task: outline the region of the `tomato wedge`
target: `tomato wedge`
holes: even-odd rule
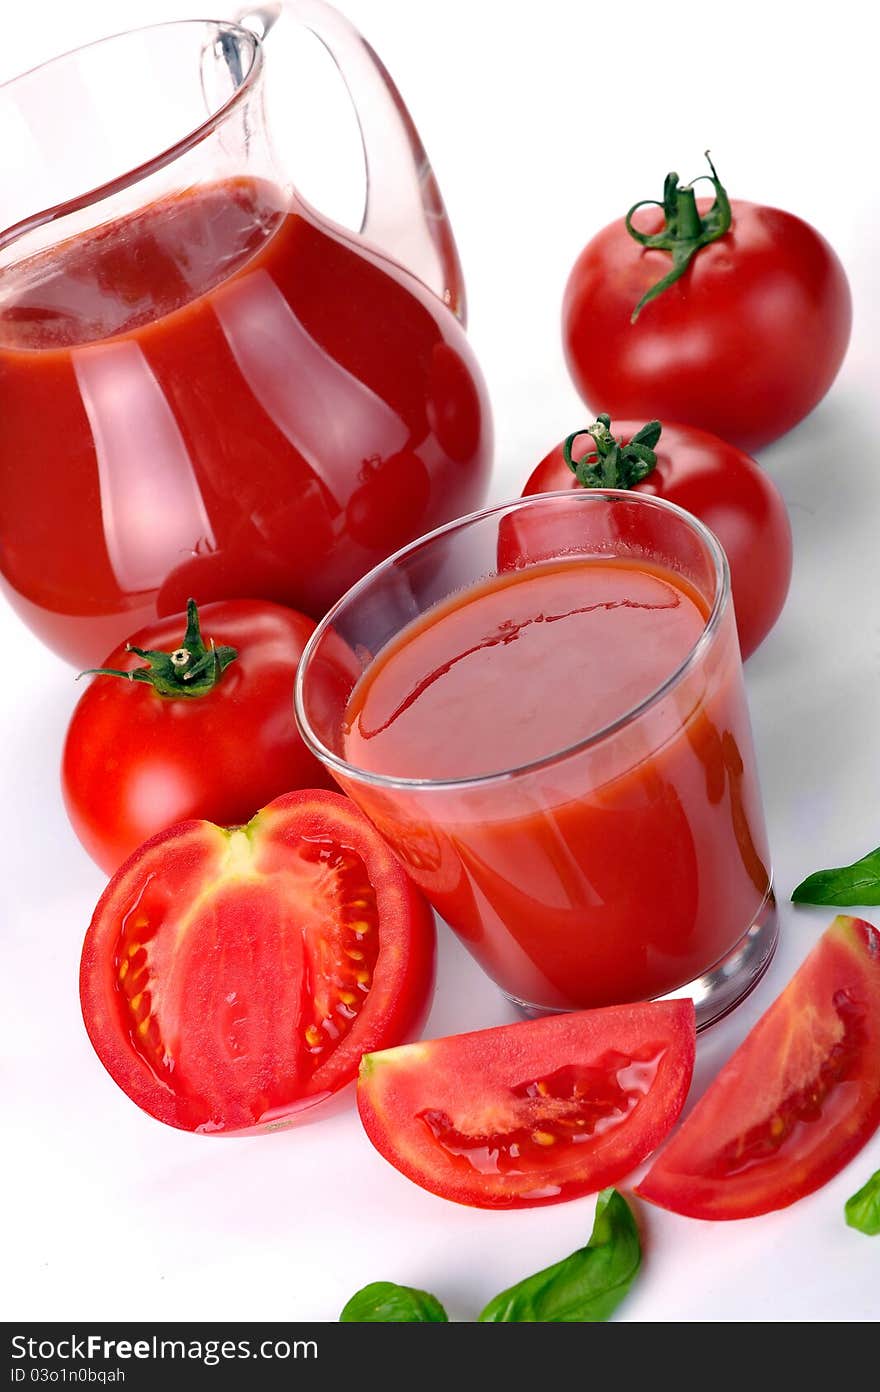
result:
[[[785,1207],[821,1187],[851,1160],[880,1125],[880,933],[864,920],[838,915],[789,984],[736,1051],[636,1190],[641,1197],[685,1216],[719,1220],[750,1217]]]
[[[434,933],[430,910],[370,824],[348,799],[337,793],[310,791],[287,794],[271,802],[244,827],[227,830],[205,821],[182,822],[149,840],[120,868],[101,897],[86,936],[81,963],[80,994],[86,1029],[99,1058],[118,1085],[145,1111],[174,1127],[206,1133],[276,1129],[353,1080],[362,1054],[410,1038],[423,1020],[433,979]]]
[[[559,1202],[615,1184],[656,1149],[678,1117],[688,1092],[695,1056],[694,1010],[691,1001],[673,1000],[566,1014],[401,1047],[363,1057],[358,1084],[358,1107],[370,1141],[390,1163],[421,1187],[456,1202],[485,1208],[512,1208]]]

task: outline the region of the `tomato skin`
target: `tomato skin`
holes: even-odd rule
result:
[[[239,653],[211,691],[200,697],[176,699],[160,696],[149,685],[109,676],[95,676],[75,708],[68,731],[62,762],[62,788],[67,813],[81,843],[96,862],[110,875],[139,845],[167,826],[198,817],[226,826],[243,824],[271,799],[295,787],[335,788],[328,774],[301,741],[292,713],[293,687],[299,658],[315,626],[310,618],[269,602],[240,600],[205,605],[199,610],[204,638],[235,647]],[[179,614],[144,628],[131,641],[141,648],[171,651],[179,645],[187,621]],[[122,644],[101,665],[126,671],[145,664]]]
[[[591,409],[615,416],[677,420],[700,426],[752,453],[791,429],[819,403],[836,377],[849,343],[852,315],[851,294],[844,269],[830,245],[814,228],[789,212],[734,199],[730,232],[700,250],[681,278],[643,308],[634,325],[630,316],[643,294],[672,268],[669,253],[640,246],[627,232],[623,218],[608,225],[589,242],[574,265],[565,290],[562,315],[565,356],[576,388]],[[636,214],[637,228],[652,234],[660,230],[662,211],[652,208]],[[702,215],[711,200],[697,200]]]
[[[569,1013],[407,1046],[363,1057],[358,1082],[358,1106],[363,1126],[376,1149],[403,1174],[428,1191],[461,1204],[489,1208],[519,1208],[564,1201],[615,1184],[657,1148],[680,1113],[690,1085],[695,1053],[694,1009],[690,1000],[673,1000]],[[610,1074],[651,1057],[648,1073],[628,1096],[629,1110],[623,1120],[578,1145],[543,1140],[537,1162],[516,1161],[507,1171],[499,1163],[472,1162],[445,1147],[424,1117],[447,1116],[473,1137],[481,1150],[492,1150],[491,1142],[517,1133],[523,1115],[526,1129],[557,1125],[552,1101],[534,1092],[572,1069],[582,1069],[586,1091],[579,1094],[588,1112]],[[551,1088],[551,1099],[566,1095]],[[613,1102],[605,1111],[605,1119],[613,1114]]]
[[[755,651],[776,623],[787,597],[792,569],[792,542],[790,522],[785,504],[773,481],[746,453],[707,432],[688,425],[664,423],[661,438],[656,448],[657,462],[650,474],[632,490],[664,498],[695,515],[716,534],[727,554],[741,650],[744,660]],[[523,490],[523,496],[582,487],[564,460],[561,442],[536,467]],[[627,443],[645,421],[612,420],[612,432],[621,443]],[[573,444],[575,458],[591,450],[591,440],[585,434]]]
[[[98,903],[84,942],[80,971],[80,998],[86,1031],[102,1063],[119,1087],[148,1114],[178,1129],[228,1135],[271,1131],[290,1124],[354,1080],[362,1054],[413,1037],[423,1025],[433,992],[435,939],[431,910],[367,820],[347,797],[329,791],[298,791],[276,799],[233,836],[246,837],[251,852],[245,865],[240,864],[242,841],[231,856],[231,834],[205,821],[191,821],[164,830],[136,851],[112,877]],[[315,918],[309,887],[295,877],[300,848],[325,838],[357,852],[376,897],[378,947],[370,986],[349,1029],[323,1058],[310,1065],[303,1042],[303,1001],[338,981],[340,954],[333,956],[328,927],[310,955],[306,938]],[[139,1007],[143,996],[148,1046],[154,1018],[171,1066],[165,1072],[138,1039],[144,1021],[137,1024],[120,975],[126,962],[145,979],[133,981]],[[249,1043],[260,1092],[278,1092],[262,1114],[249,1104],[248,1092],[223,1094],[232,1070],[251,1067],[238,1035]],[[268,913],[249,923],[240,898],[257,884],[278,901],[282,933]],[[198,1068],[186,1081],[179,1066],[187,1051],[186,1030],[202,1029]],[[134,926],[144,942],[129,941],[131,919],[151,903],[156,928]],[[237,948],[242,954],[231,989],[221,970]],[[240,1002],[245,1022],[218,1018],[227,1001]],[[225,941],[213,936],[215,918],[232,928]],[[193,917],[202,902],[209,907],[205,921]],[[328,904],[318,893],[319,919]],[[317,982],[328,959],[327,981]]]
[[[786,988],[726,1064],[636,1190],[641,1197],[683,1215],[703,1219],[729,1220],[756,1216],[788,1206],[824,1185],[855,1156],[880,1125],[880,933],[866,921],[839,915]],[[775,1140],[771,1129],[782,1126],[782,1141]],[[797,1099],[800,1113],[793,1121],[792,1098]],[[752,1152],[743,1164],[743,1146]]]

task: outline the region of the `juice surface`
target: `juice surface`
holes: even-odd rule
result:
[[[128,332],[176,311],[232,275],[263,246],[285,217],[284,195],[270,185],[244,180],[206,187],[194,195],[180,195],[152,205],[149,210],[109,224],[43,252],[4,273],[0,306],[0,348],[50,349],[69,348]]]
[[[503,772],[563,751],[603,729],[649,696],[684,662],[706,626],[706,608],[693,588],[670,572],[614,560],[551,563],[493,579],[446,602],[405,630],[368,670],[352,696],[346,718],[345,757],[358,767],[398,777],[456,779]]]
[[[44,640],[80,666],[97,665],[114,645],[147,621],[184,610],[188,598],[267,597],[318,616],[367,569],[415,536],[481,503],[490,460],[491,430],[483,384],[460,325],[433,295],[405,272],[267,182],[241,178],[187,190],[0,269],[0,578],[12,603]]]
[[[365,671],[348,699],[339,750],[356,769],[437,783],[398,787],[340,778],[387,838],[408,871],[491,977],[514,999],[539,1008],[587,1008],[659,996],[693,982],[730,952],[762,911],[770,886],[769,858],[732,609],[726,606],[701,654],[638,715],[620,720],[682,667],[705,628],[708,605],[680,576],[652,565],[614,559],[553,562],[511,571],[451,597],[406,628]],[[519,768],[512,776],[473,782],[454,781]]]

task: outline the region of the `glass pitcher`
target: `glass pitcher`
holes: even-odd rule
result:
[[[352,583],[395,548],[482,502],[490,468],[491,424],[484,383],[464,333],[464,294],[457,252],[438,190],[414,126],[385,68],[348,22],[322,0],[292,0],[251,13],[240,23],[189,21],[162,24],[106,39],[54,60],[0,88],[0,138],[15,163],[0,202],[0,454],[0,580],[15,610],[48,645],[79,666],[97,665],[114,645],[156,617],[223,597],[266,597],[319,617]],[[356,109],[364,145],[368,193],[360,235],[332,223],[301,199],[274,151],[263,99],[264,38],[281,11],[320,37],[342,74]]]

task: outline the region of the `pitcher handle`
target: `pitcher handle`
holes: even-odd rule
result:
[[[449,307],[464,325],[466,318],[466,297],[460,261],[445,206],[424,147],[410,115],[394,83],[378,55],[356,29],[340,12],[323,0],[272,0],[242,9],[236,20],[263,39],[285,10],[321,41],[338,69],[352,101],[360,130],[366,169],[366,200],[360,231],[363,236],[410,270]]]

